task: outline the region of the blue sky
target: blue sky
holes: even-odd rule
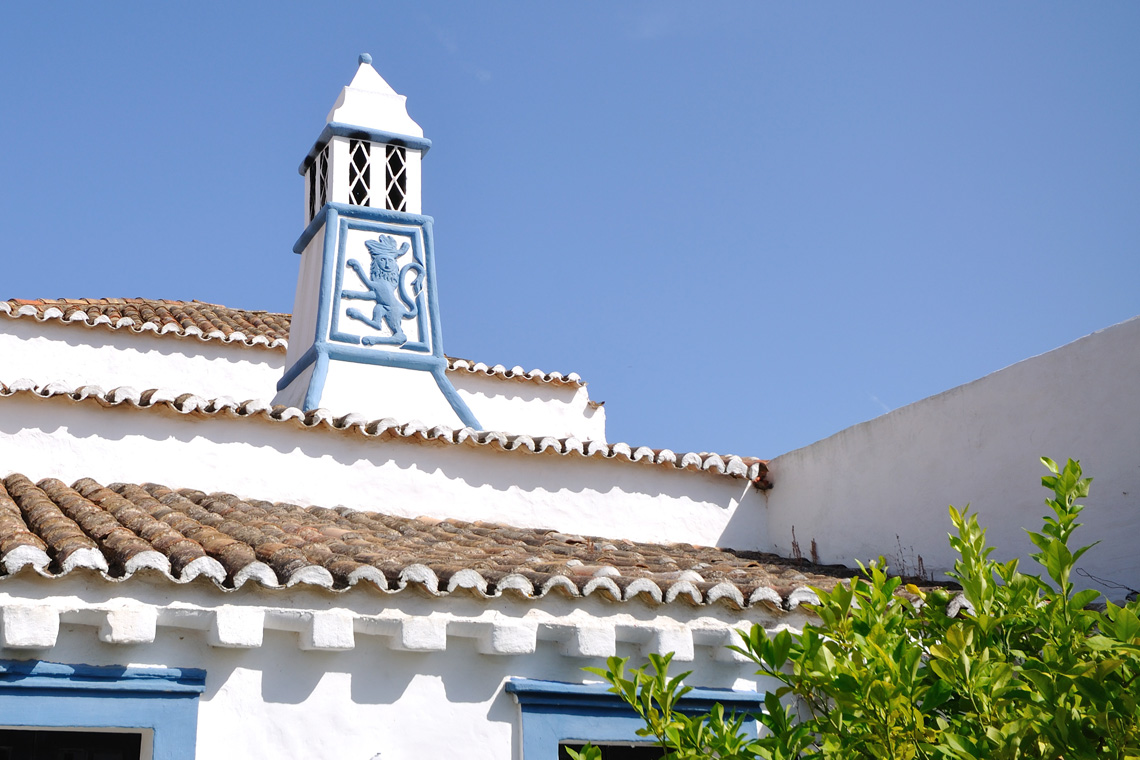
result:
[[[654,446],[773,457],[878,415],[1140,314],[1140,5],[1133,3],[549,3],[8,3],[0,13],[0,139],[6,147],[0,209],[7,240],[2,298],[138,296],[205,300],[240,307],[290,311],[298,260],[289,250],[301,230],[303,188],[296,169],[365,50],[435,144],[424,165],[424,211],[434,216],[445,347],[449,354],[495,363],[580,373],[607,407],[610,439]]]

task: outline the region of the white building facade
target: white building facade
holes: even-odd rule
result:
[[[764,465],[760,460],[636,448],[606,441],[604,413],[579,376],[485,365],[449,357],[441,345],[431,218],[420,213],[421,160],[431,145],[398,96],[363,57],[302,164],[306,224],[297,244],[299,278],[293,315],[274,315],[207,304],[133,299],[0,303],[0,673],[0,746],[31,757],[174,758],[415,758],[461,752],[470,758],[556,758],[563,741],[637,741],[632,717],[581,670],[610,656],[671,652],[700,672],[692,710],[723,700],[749,710],[761,699],[750,666],[726,649],[740,629],[802,624],[810,584],[834,584],[836,577],[762,553]]]
[[[1031,488],[1034,454],[1082,456],[1096,483],[1087,522],[1106,545],[1090,567],[1096,575],[1140,587],[1132,538],[1140,527],[1140,407],[1131,389],[1140,367],[1140,321],[1134,320],[773,460],[630,447],[606,441],[604,412],[580,377],[459,360],[444,353],[438,316],[433,221],[421,208],[422,162],[431,145],[399,96],[362,57],[302,165],[305,225],[296,245],[299,276],[292,316],[191,302],[121,299],[0,301],[0,748],[30,742],[105,758],[414,758],[459,753],[472,759],[553,760],[564,742],[635,742],[638,722],[582,670],[613,657],[672,652],[700,690],[687,699],[694,711],[719,700],[743,711],[758,706],[765,686],[727,645],[751,625],[800,628],[815,587],[830,588],[848,574],[845,568],[784,559],[811,543],[820,562],[844,565],[883,554],[939,574],[948,568],[945,505],[973,501],[1003,548],[1036,523],[1042,499]]]

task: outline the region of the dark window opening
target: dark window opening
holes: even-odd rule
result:
[[[601,750],[602,760],[659,760],[665,756],[665,749],[654,745],[626,743],[598,743],[594,745]],[[559,760],[570,760],[570,756],[566,749],[570,748],[580,752],[584,744],[569,742],[559,744],[558,752]]]
[[[141,734],[132,733],[0,729],[0,760],[141,760]]]
[[[317,183],[318,185],[318,195],[319,201],[317,210],[324,207],[328,198],[328,167],[329,147],[327,144],[319,155],[317,163],[318,171]]]
[[[350,194],[353,204],[364,206],[368,205],[370,190],[370,142],[361,140],[350,140],[350,149],[349,180]]]
[[[317,168],[316,162],[308,168],[308,217],[307,221],[310,223],[315,216],[317,196],[316,183]]]
[[[406,211],[407,178],[406,173],[406,149],[400,146],[388,145],[386,153],[386,192],[387,208],[392,210],[401,211]]]

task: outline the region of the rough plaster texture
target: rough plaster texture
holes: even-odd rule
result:
[[[227,396],[236,400],[271,400],[284,366],[284,356],[278,351],[224,343],[220,341],[132,333],[125,329],[114,330],[23,319],[18,320],[0,319],[0,375],[7,381],[23,378],[33,379],[39,384],[60,382],[71,387],[97,385],[107,389],[123,386],[139,389],[170,388],[207,397]]]
[[[248,498],[382,511],[395,515],[494,521],[522,527],[552,528],[566,532],[654,542],[683,542],[748,550],[767,546],[762,497],[746,478],[570,454],[513,452],[410,440],[372,439],[341,431],[306,428],[252,419],[184,415],[165,409],[104,408],[95,404],[76,404],[66,397],[46,399],[21,394],[0,401],[0,462],[5,472],[22,472],[32,478],[56,477],[69,483],[86,476],[102,482],[158,482],[170,486],[224,491]]]
[[[576,437],[582,440],[606,441],[604,407],[591,402],[586,387],[581,385],[519,382],[509,383],[490,377],[460,372],[451,372],[448,376],[460,396],[487,430],[516,432],[534,436]]]
[[[22,377],[33,380],[38,386],[58,381],[71,388],[94,384],[106,389],[126,386],[141,390],[160,388],[212,398],[275,400],[276,386],[295,351],[291,345],[288,353],[189,337],[183,338],[38,321],[28,318],[18,320],[0,319],[0,381],[11,382]],[[585,387],[580,385],[497,379],[469,372],[449,372],[447,377],[486,429],[535,436],[573,436],[583,440],[605,441],[605,409],[591,402]],[[307,369],[290,387],[294,395],[283,394],[276,402],[298,406],[313,370]],[[425,374],[423,380],[431,384],[424,394],[433,406],[443,404],[433,380]],[[359,396],[361,385],[355,377],[346,377],[348,396]],[[448,406],[444,420],[432,420],[431,424],[460,425]],[[297,307],[306,308],[300,298]]]
[[[538,603],[465,599],[430,600],[418,595],[233,592],[226,595],[194,583],[180,587],[134,579],[123,585],[75,578],[47,579],[26,573],[0,582],[4,643],[0,657],[102,665],[124,664],[204,668],[208,679],[199,707],[197,757],[278,758],[282,757],[409,758],[448,756],[462,746],[467,757],[520,760],[520,710],[502,686],[511,676],[583,683],[582,666],[601,665],[606,654],[643,656],[687,637],[696,686],[755,689],[754,669],[724,648],[734,628],[756,622],[766,626],[802,625],[803,616],[755,610],[738,614],[721,607],[615,605],[589,600],[548,599]],[[145,637],[104,638],[99,631],[125,607],[119,595],[131,594],[129,613],[158,622]],[[9,638],[8,610],[34,606],[53,634],[34,642]],[[534,632],[528,647],[508,646],[492,652],[488,647],[496,630],[509,642],[512,628]],[[216,644],[222,629],[245,643]],[[32,630],[45,628],[42,620],[27,623]]]
[[[1140,588],[1140,429],[1140,318],[1135,318],[939,395],[920,401],[773,460],[769,466],[774,489],[767,494],[769,548],[785,554],[791,551],[792,527],[803,553],[814,539],[822,561],[849,564],[884,554],[895,568],[915,570],[920,556],[926,569],[940,574],[951,567],[954,557],[945,538],[950,528],[946,505],[972,505],[1001,556],[1026,556],[1033,549],[1022,529],[1039,529],[1048,493],[1038,485],[1045,471],[1037,457],[1076,458],[1094,481],[1077,543],[1102,542],[1078,564],[1091,573],[1133,588]],[[1109,598],[1120,599],[1126,591],[1112,590]]]
[[[388,418],[403,422],[418,421],[430,426],[438,425],[454,429],[463,428],[464,424],[448,402],[432,374],[426,371],[334,360],[330,362],[320,404],[335,415],[358,413],[371,420]]]

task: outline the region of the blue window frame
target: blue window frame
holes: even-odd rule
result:
[[[29,661],[0,661],[0,725],[21,728],[118,728],[150,735],[153,760],[193,760],[195,755],[198,704],[205,685],[205,670],[106,666],[69,665],[33,660]]]
[[[517,699],[522,715],[522,760],[558,760],[558,746],[563,743],[608,743],[647,742],[645,738],[637,736],[636,731],[645,726],[633,711],[604,684],[575,684],[527,679],[511,679],[504,688]],[[696,688],[682,698],[678,708],[685,713],[696,714],[708,712],[716,702],[724,705],[726,712],[755,713],[762,709],[764,693]],[[754,733],[757,727],[752,721],[751,729]]]

